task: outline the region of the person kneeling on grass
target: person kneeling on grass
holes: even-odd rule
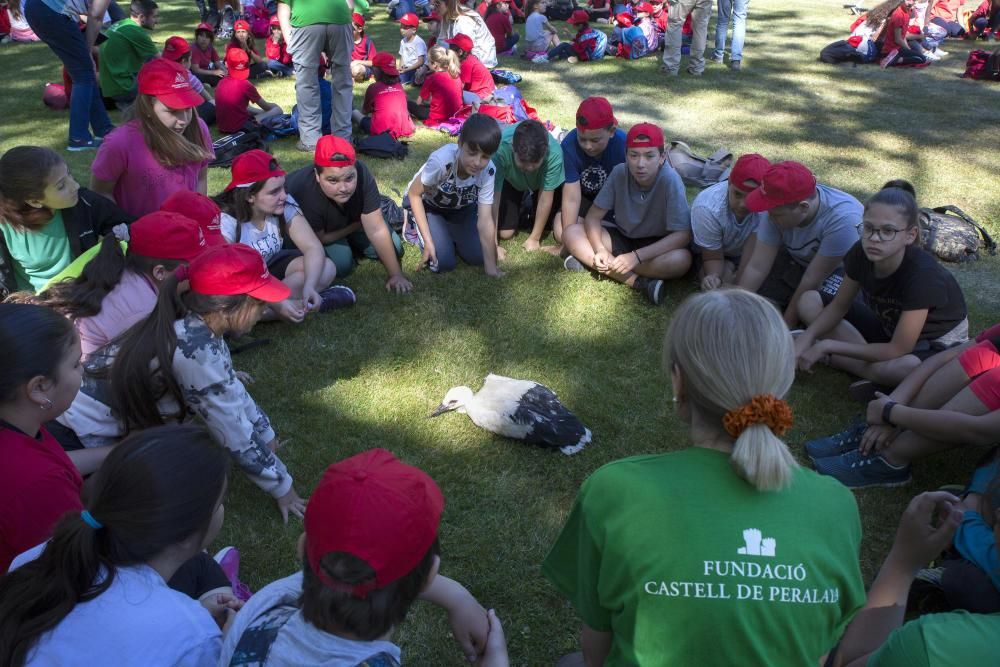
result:
[[[327,256],[333,261],[339,276],[345,277],[352,272],[358,259],[362,256],[380,261],[388,274],[386,290],[406,294],[413,286],[403,273],[400,263],[403,252],[401,238],[384,220],[381,210],[381,197],[376,183],[369,169],[361,161],[356,161],[354,148],[349,141],[332,135],[322,136],[316,146],[313,166],[304,167],[288,175],[286,185],[289,194],[294,197],[300,209],[323,245]]]
[[[419,239],[423,248],[420,267],[429,266],[433,272],[449,272],[457,266],[456,254],[469,265],[482,265],[487,275],[502,276],[497,264],[496,231],[492,215],[495,169],[491,156],[496,152],[501,140],[501,131],[495,119],[483,114],[473,114],[464,123],[456,144],[447,144],[432,153],[411,181],[405,203],[410,209],[419,233]]]
[[[738,283],[745,260],[750,257],[756,240],[756,229],[766,214],[750,212],[745,203],[747,195],[759,186],[764,173],[770,166],[767,159],[757,154],[745,154],[736,161],[727,181],[710,186],[698,194],[691,205],[691,222],[695,263],[698,268],[698,277],[702,291]]]
[[[905,187],[885,187],[865,204],[861,239],[848,252],[844,259],[845,275],[834,297],[815,290],[804,293],[798,303],[799,318],[810,325],[796,340],[796,354],[799,368],[808,372],[815,363],[825,360],[832,366],[883,385],[895,387],[925,359],[945,349],[968,339],[968,322],[964,295],[954,276],[930,254],[919,247],[919,209],[909,182],[891,182]]]
[[[564,230],[564,242],[571,255],[564,264],[568,270],[594,270],[645,294],[653,304],[662,303],[664,280],[682,277],[690,269],[692,258],[688,249],[691,239],[690,213],[682,180],[666,160],[666,152],[663,131],[652,123],[640,123],[631,128],[626,137],[626,163],[615,167],[588,212],[582,226],[576,225]],[[615,213],[613,224],[604,220],[609,210]]]
[[[425,472],[402,463],[385,449],[372,449],[329,466],[308,502],[297,554],[301,571],[265,586],[240,610],[223,642],[219,665],[393,665],[401,663],[401,649],[389,639],[417,600],[427,600],[447,610],[455,638],[468,661],[491,667],[506,667],[507,659],[501,626],[492,610],[488,613],[462,585],[440,574],[438,525],[445,501],[439,487]]]
[[[877,392],[867,406],[866,419],[835,435],[807,442],[805,448],[819,472],[833,476],[846,485],[855,488],[874,486],[899,486],[910,482],[912,461],[960,446],[995,444],[1000,427],[1000,325],[996,325],[973,340],[944,351],[925,360],[887,396]]]
[[[292,290],[288,298],[268,308],[262,319],[279,319],[300,324],[308,312],[323,312],[353,305],[357,299],[349,287],[341,285],[330,287],[337,273],[333,262],[325,256],[322,245],[292,198],[285,192],[285,173],[271,155],[261,150],[251,150],[236,157],[232,165],[232,180],[216,199],[223,212],[221,218],[221,233],[229,243],[241,243],[259,252],[267,265],[268,271]]]

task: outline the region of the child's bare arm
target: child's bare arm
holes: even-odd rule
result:
[[[480,605],[467,589],[457,582],[441,575],[436,575],[430,584],[420,595],[420,599],[434,603],[447,611],[454,635],[466,658],[472,663],[485,649],[489,632],[489,623],[486,610]]]

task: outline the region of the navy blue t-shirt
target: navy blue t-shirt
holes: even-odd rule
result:
[[[591,158],[581,149],[577,140],[577,129],[572,129],[561,142],[565,172],[565,183],[579,182],[583,198],[592,201],[600,191],[614,167],[625,162],[626,146],[626,133],[620,129],[616,129],[605,150],[599,158]]]

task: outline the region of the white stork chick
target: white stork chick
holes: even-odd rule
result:
[[[535,382],[488,374],[480,391],[474,393],[470,387],[460,386],[451,388],[430,416],[435,417],[445,412],[454,411],[468,415],[477,426],[494,433],[548,448],[557,448],[565,455],[575,454],[591,442],[591,431],[584,426],[577,417],[564,406],[550,389]]]

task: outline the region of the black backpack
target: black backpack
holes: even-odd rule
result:
[[[409,149],[407,145],[400,142],[392,136],[388,130],[375,135],[368,136],[355,139],[355,146],[358,151],[367,155],[380,158],[390,158],[403,159],[408,155]]]
[[[213,148],[216,158],[208,165],[214,167],[230,167],[234,158],[245,152],[255,149],[267,150],[267,145],[260,134],[254,131],[242,131],[233,134],[224,136],[213,142]]]
[[[828,64],[836,64],[844,62],[851,62],[860,63],[864,61],[861,55],[855,47],[845,40],[838,40],[824,47],[820,53],[819,60]]]
[[[997,255],[997,245],[986,230],[978,223],[956,206],[947,205],[938,207],[921,209],[919,219],[922,247],[944,261],[955,262],[973,261],[979,259],[979,251],[982,247],[991,255]]]

